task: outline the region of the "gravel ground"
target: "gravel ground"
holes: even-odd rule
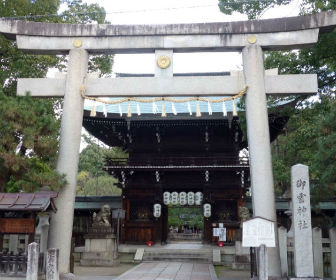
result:
[[[84,280],[89,280],[93,279],[98,280],[105,280],[114,279],[126,271],[134,267],[136,265],[130,264],[121,264],[114,267],[84,267],[80,266],[76,263],[74,269],[74,275],[75,273],[77,279]],[[91,276],[95,276],[94,278]]]
[[[230,268],[223,266],[214,266],[215,268],[216,273],[219,280],[241,280],[250,279],[250,271],[243,271],[231,270]]]

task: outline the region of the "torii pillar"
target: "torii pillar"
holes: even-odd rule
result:
[[[69,58],[68,69],[66,77],[65,90],[63,109],[63,113],[61,123],[60,144],[58,153],[57,170],[60,174],[65,174],[68,185],[59,192],[57,203],[57,212],[52,214],[50,225],[52,229],[49,235],[49,248],[59,248],[60,252],[59,265],[60,273],[68,273],[70,269],[70,253],[74,211],[74,206],[76,193],[79,153],[80,149],[82,121],[83,117],[84,101],[80,92],[80,88],[83,83],[87,72],[88,64],[88,52],[83,49],[72,49],[69,53]]]
[[[250,172],[252,196],[253,215],[262,217],[276,222],[276,214],[274,188],[270,140],[269,127],[267,108],[265,85],[265,73],[263,59],[263,52],[261,46],[254,44],[250,44],[243,49],[243,68],[245,79],[245,83],[249,86],[246,95],[246,116],[248,143],[250,166]],[[268,248],[269,275],[281,275],[281,270],[279,261],[280,257],[278,247],[278,243],[276,248]],[[275,232],[277,235],[277,226],[275,222]]]

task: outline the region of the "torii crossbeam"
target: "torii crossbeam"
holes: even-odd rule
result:
[[[194,24],[154,25],[80,25],[40,23],[5,20],[0,20],[0,32],[9,38],[16,39],[18,48],[28,53],[41,54],[69,54],[68,72],[65,79],[20,79],[18,89],[20,96],[29,90],[33,96],[39,97],[64,96],[64,102],[61,126],[61,136],[57,170],[65,174],[68,184],[60,193],[57,203],[58,212],[52,216],[49,247],[60,248],[60,258],[59,269],[61,273],[69,273],[70,245],[71,239],[78,159],[83,113],[83,100],[79,91],[87,72],[89,54],[104,53],[155,53],[157,59],[164,55],[172,60],[174,52],[194,52],[243,51],[244,82],[239,82],[238,77],[173,77],[172,65],[164,69],[156,67],[155,78],[88,79],[86,84],[88,96],[126,96],[211,95],[232,95],[238,92],[243,84],[248,86],[246,97],[246,108],[253,208],[253,215],[276,221],[272,167],[266,100],[266,94],[310,94],[317,91],[316,75],[282,75],[266,76],[263,64],[263,50],[271,50],[296,49],[310,46],[316,43],[320,32],[328,32],[336,26],[336,12],[332,11],[308,16],[240,22]],[[279,252],[276,248],[269,250],[269,276],[281,277]]]

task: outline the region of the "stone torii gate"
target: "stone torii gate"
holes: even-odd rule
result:
[[[61,273],[69,273],[69,263],[78,159],[80,143],[84,101],[79,91],[87,74],[88,60],[89,54],[106,53],[155,53],[156,59],[166,56],[170,58],[171,64],[165,70],[156,66],[155,77],[100,79],[86,78],[86,95],[91,97],[104,96],[122,97],[141,96],[196,96],[233,95],[240,91],[244,84],[248,86],[246,97],[246,107],[253,208],[253,215],[276,221],[273,179],[266,98],[266,94],[288,95],[297,94],[311,94],[317,92],[317,75],[280,75],[266,76],[263,63],[263,50],[287,50],[310,46],[317,42],[319,33],[329,31],[336,25],[336,12],[326,12],[316,15],[266,20],[223,23],[157,25],[80,25],[40,23],[5,20],[0,20],[0,32],[9,38],[16,39],[18,48],[28,53],[41,54],[69,54],[68,70],[65,79],[20,79],[18,85],[18,95],[24,95],[28,90],[34,97],[64,97],[60,144],[57,166],[58,171],[65,174],[68,184],[60,193],[56,203],[58,210],[52,217],[49,247],[60,248],[60,259],[59,268]],[[173,77],[172,66],[173,52],[211,52],[242,51],[244,71],[244,82],[235,76],[223,77]],[[269,276],[280,276],[280,261],[278,248],[269,250]]]

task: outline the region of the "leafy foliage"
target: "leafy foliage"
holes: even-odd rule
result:
[[[106,23],[105,21],[106,13],[103,7],[101,7],[97,4],[88,4],[81,1],[67,0],[62,3],[66,3],[68,7],[58,18],[67,23],[76,24],[100,23]]]
[[[48,185],[53,189],[58,189],[65,184],[63,176],[59,175],[54,169],[55,160],[58,146],[57,142],[59,122],[55,117],[52,101],[33,99],[29,97],[17,97],[7,96],[2,92],[0,92],[0,171],[0,190],[4,191],[7,184],[7,191],[16,191],[23,190],[32,192],[44,185]]]
[[[295,164],[300,163],[308,165],[310,169],[310,176],[314,186],[319,188],[313,189],[313,194],[321,196],[327,194],[321,190],[327,185],[336,180],[329,177],[327,180],[323,179],[326,175],[325,173],[328,169],[325,165],[321,164],[321,151],[325,150],[324,144],[325,132],[330,133],[327,136],[332,138],[331,128],[332,122],[326,124],[326,130],[321,128],[321,118],[325,117],[328,119],[336,116],[332,111],[334,101],[328,97],[323,97],[328,101],[317,102],[310,104],[310,102],[305,102],[304,107],[297,108],[286,125],[284,133],[278,137],[277,144],[277,152],[274,151],[273,162],[273,166],[275,179],[275,183],[278,194],[281,194],[290,188],[290,167]],[[332,160],[333,155],[329,154],[324,157],[325,164],[330,164],[328,168],[335,169],[335,161]],[[329,189],[328,195],[332,194]],[[330,153],[332,151],[329,146]],[[336,194],[334,189],[334,196]]]
[[[117,180],[113,177],[107,174],[96,177],[91,177],[88,171],[81,171],[78,175],[78,182],[77,195],[92,196],[112,196],[121,195],[121,189],[116,186]]]
[[[201,230],[203,229],[203,220],[204,222],[202,210],[201,208],[189,207],[179,207],[169,206],[168,211],[168,226],[178,227],[185,226],[189,226],[189,228],[193,228]]]
[[[16,97],[17,78],[40,78],[45,77],[48,69],[55,67],[61,70],[65,68],[66,57],[47,55],[27,55],[16,48],[16,42],[9,40],[0,34],[0,81],[1,85],[0,92],[0,192],[7,191],[11,192],[24,191],[30,192],[35,191],[44,185],[48,185],[52,190],[57,190],[65,185],[64,177],[55,171],[59,132],[59,116],[56,112],[60,112],[61,101],[56,99],[34,99],[28,96],[24,97]],[[103,9],[96,4],[92,5],[83,4],[81,0],[68,0],[62,15],[57,15],[61,2],[57,0],[5,0],[0,2],[0,16],[5,17],[46,22],[64,22],[79,23],[95,22],[104,23],[105,13]],[[90,71],[100,70],[101,75],[105,75],[110,72],[113,60],[105,55],[90,57]]]
[[[259,0],[261,1],[253,0],[219,0],[219,7],[222,12],[230,15],[234,12],[242,13],[248,16],[248,19],[254,19],[258,18],[267,10],[274,7],[282,5],[288,5],[292,0]],[[336,5],[335,1],[321,0],[300,0],[300,8],[301,14],[315,13],[323,11],[334,10]]]
[[[104,164],[105,166],[105,161],[107,149],[102,147],[97,144],[93,142],[92,142],[85,148],[84,148],[80,154],[78,170],[80,171],[78,172],[85,171],[89,172],[91,176],[99,176],[104,175],[107,173],[103,170]],[[91,137],[90,140],[91,142]]]
[[[263,0],[259,1],[251,0],[219,0],[219,7],[221,11],[222,12],[230,15],[234,12],[237,12],[248,15],[249,19],[254,19],[261,15],[264,10],[270,8],[274,7],[277,5],[284,4],[288,4],[292,1],[290,0]]]
[[[320,114],[320,118],[317,122],[319,131],[319,136],[316,141],[317,141],[317,152],[313,156],[314,161],[313,164],[314,168],[319,170],[319,178],[323,187],[324,195],[326,197],[336,196],[336,120],[336,98],[327,103],[328,110],[326,114]]]
[[[295,164],[300,163],[308,165],[310,169],[310,176],[312,180],[312,193],[315,200],[336,196],[336,162],[335,158],[336,146],[336,129],[335,125],[336,115],[335,97],[336,83],[336,54],[334,46],[336,42],[336,29],[331,32],[320,34],[318,42],[311,48],[294,51],[283,52],[279,51],[269,52],[265,54],[265,69],[278,68],[280,74],[317,73],[318,77],[318,92],[314,97],[309,96],[289,97],[285,99],[296,101],[296,106],[294,110],[288,110],[286,113],[290,118],[283,132],[273,144],[273,167],[276,191],[279,196],[290,189],[290,167]],[[221,11],[229,14],[235,11],[247,14],[250,19],[258,17],[267,9],[276,5],[287,5],[290,1],[285,0],[275,1],[268,0],[262,1],[230,1],[220,0]],[[336,9],[336,1],[314,0],[302,0],[300,8],[302,14],[313,13]],[[269,98],[269,102],[274,104],[281,99]],[[241,120],[244,127],[244,116]]]
[[[127,157],[127,154],[123,152],[120,148],[108,148],[101,146],[94,142],[94,138],[87,136],[83,136],[88,145],[85,149],[83,149],[80,155],[79,162],[79,173],[77,179],[78,180],[77,193],[79,195],[96,195],[100,196],[105,195],[121,195],[121,189],[117,188],[116,184],[118,180],[109,175],[103,168],[105,166],[107,158],[114,158]]]

